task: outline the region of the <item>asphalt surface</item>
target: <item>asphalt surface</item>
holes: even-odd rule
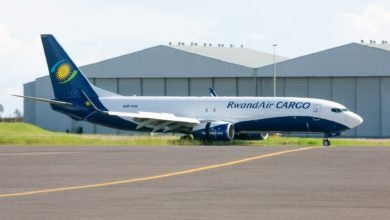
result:
[[[390,219],[390,147],[353,147],[319,148],[266,157],[231,165],[159,178],[130,182],[114,185],[94,185],[101,183],[106,183],[144,177],[148,177],[224,163],[250,157],[299,148],[267,147],[211,146],[189,147],[180,147],[0,147],[0,219],[300,219]],[[75,186],[67,191],[48,191],[36,192],[40,190],[55,189]],[[13,193],[32,192],[37,193],[30,195],[3,196]],[[81,188],[91,184],[95,187]]]

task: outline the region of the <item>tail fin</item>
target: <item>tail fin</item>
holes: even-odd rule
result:
[[[80,91],[83,91],[88,97],[93,98],[97,98],[97,95],[93,88],[87,79],[80,70],[74,63],[61,46],[52,35],[46,34],[41,36],[41,38],[44,49],[46,59],[54,92],[55,97],[57,100],[61,100],[75,98],[83,98],[82,94],[80,94]]]

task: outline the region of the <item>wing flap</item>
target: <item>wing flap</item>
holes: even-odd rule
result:
[[[109,111],[108,114],[123,117],[127,117],[137,119],[151,119],[159,121],[164,121],[179,122],[193,124],[199,124],[200,122],[199,120],[194,118],[184,117],[175,116],[174,114],[164,113],[144,112],[133,113],[119,112],[115,112]]]

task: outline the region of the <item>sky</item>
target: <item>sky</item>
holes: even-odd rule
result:
[[[33,0],[0,0],[0,103],[4,108],[3,117],[13,116],[16,108],[23,112],[23,102],[20,98],[12,97],[11,94],[23,94],[23,84],[49,74],[40,40],[40,34],[49,33],[54,35],[76,64],[80,66],[96,62],[158,45],[179,42],[218,43],[239,45],[265,52],[273,53],[273,44],[277,43],[276,54],[292,58],[353,42],[390,40],[390,0],[274,0],[270,1],[260,0],[242,0],[238,1],[228,0],[166,0],[162,1],[152,0],[137,1],[127,0]]]

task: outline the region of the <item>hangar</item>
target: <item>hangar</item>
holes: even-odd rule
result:
[[[208,88],[213,87],[220,96],[273,96],[273,55],[247,48],[230,46],[226,47],[220,44],[214,47],[207,44],[198,45],[194,43],[187,45],[181,43],[177,45],[160,45],[132,53],[80,67],[93,84],[104,89],[124,95],[151,96],[209,96]],[[365,121],[361,126],[342,134],[349,137],[390,137],[390,120],[386,115],[390,110],[390,89],[390,46],[384,42],[380,44],[370,44],[352,43],[291,59],[276,55],[277,89],[277,96],[291,96],[329,99],[343,104],[363,117]],[[125,134],[129,132],[112,129],[84,122],[76,122],[64,115],[53,111],[46,103],[36,103],[25,99],[24,104],[24,121],[50,130],[91,133]],[[24,95],[48,98],[53,98],[49,75],[24,84]]]

